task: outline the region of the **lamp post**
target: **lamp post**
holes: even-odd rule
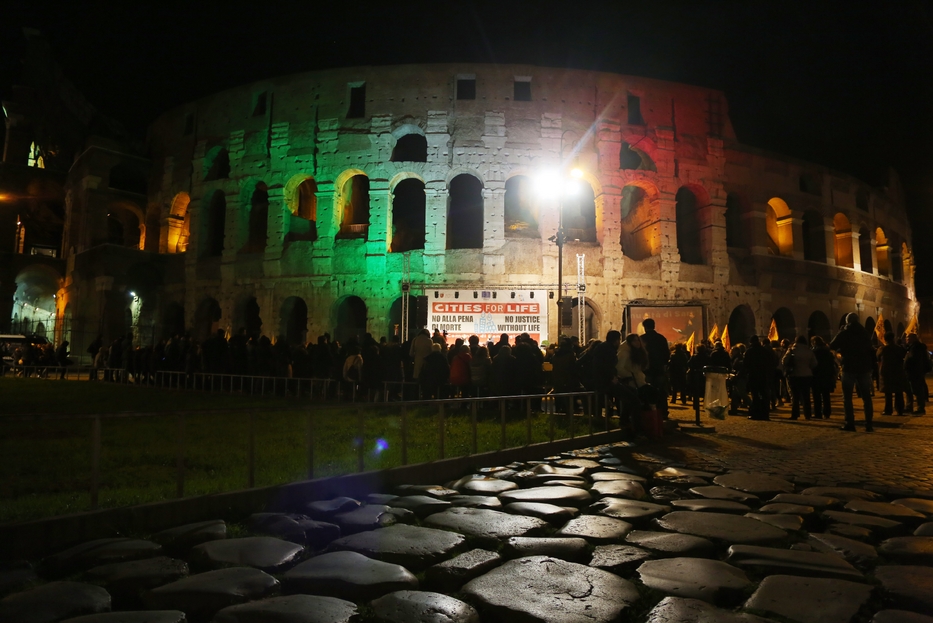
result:
[[[565,175],[563,171],[551,171],[544,173],[537,178],[537,187],[540,194],[546,196],[557,195],[558,203],[558,226],[556,234],[547,240],[556,243],[558,250],[558,297],[557,301],[558,319],[558,343],[560,339],[563,317],[564,296],[563,291],[563,248],[566,241],[566,233],[563,225],[564,197],[575,194],[577,187],[576,181],[583,177],[583,171],[577,168],[569,170],[569,177]]]

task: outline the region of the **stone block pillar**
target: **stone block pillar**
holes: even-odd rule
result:
[[[426,209],[425,222],[426,231],[424,255],[424,270],[427,280],[431,274],[443,274],[445,267],[445,258],[447,239],[447,195],[445,185],[441,182],[429,182],[425,188]]]
[[[291,213],[284,196],[284,188],[280,186],[274,186],[267,189],[268,201],[267,232],[264,256],[264,271],[267,276],[278,276],[281,272],[279,261],[281,259],[284,246],[286,223]]]
[[[240,227],[239,227],[241,204],[241,198],[239,194],[227,194],[225,198],[226,202],[224,239],[224,246],[222,254],[222,263],[231,263],[235,261],[237,253],[242,245],[240,238]]]
[[[767,204],[761,203],[756,203],[747,211],[742,214],[743,228],[748,238],[748,247],[751,254],[758,255],[768,255],[769,251],[767,227]]]
[[[832,219],[823,218],[823,224],[824,240],[826,259],[826,264],[832,266],[836,266],[835,255],[835,241],[836,239],[835,230]]]
[[[486,188],[483,189],[484,213],[484,253],[498,251],[505,242],[504,229],[504,205],[505,187],[503,182],[502,181],[487,182]]]
[[[851,239],[852,259],[852,265],[855,270],[861,270],[861,250],[859,242],[860,236],[858,232],[853,230],[850,234]]]
[[[804,238],[802,213],[794,212],[790,219],[785,219],[790,222],[783,226],[790,228],[791,251],[790,256],[797,260],[804,260]],[[782,221],[779,221],[779,232],[782,225]]]
[[[651,248],[658,248],[661,265],[661,280],[666,284],[674,283],[679,279],[680,256],[677,244],[676,217],[676,201],[673,195],[665,192],[658,201],[658,219],[654,229],[659,243],[656,247],[653,243]]]
[[[374,179],[370,178],[369,201],[369,221],[367,241],[367,254],[384,254],[388,251],[389,235],[391,220],[391,196],[388,186],[388,181],[384,179]]]

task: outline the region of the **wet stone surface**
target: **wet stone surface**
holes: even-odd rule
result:
[[[89,569],[84,574],[85,579],[103,586],[110,592],[115,601],[135,599],[142,591],[158,587],[183,578],[189,574],[188,565],[184,561],[161,556],[150,559],[103,565]]]
[[[124,611],[85,615],[68,619],[61,623],[189,623],[185,613],[177,610],[159,610],[157,611]]]
[[[111,609],[111,597],[107,591],[101,587],[77,582],[64,581],[50,583],[29,590],[9,595],[0,601],[0,621],[14,623],[51,623],[82,615],[106,612]]]
[[[580,507],[591,503],[593,499],[592,495],[586,491],[575,487],[561,486],[543,486],[505,492],[499,496],[501,501],[505,504],[516,502],[536,502],[549,503],[561,506],[567,506]]]
[[[63,576],[68,575],[82,568],[116,562],[135,560],[157,556],[161,553],[162,546],[157,543],[147,540],[123,538],[108,538],[91,541],[68,549],[43,561],[43,570],[51,575]]]
[[[713,558],[716,554],[716,546],[710,540],[700,537],[684,534],[635,530],[627,535],[626,542],[651,551],[660,556],[674,557],[679,556],[687,556],[705,558]]]
[[[661,560],[647,561],[638,568],[638,573],[643,584],[653,589],[680,597],[700,599],[712,603],[732,602],[742,597],[743,591],[752,585],[744,571],[723,562],[697,558],[670,558]]]
[[[372,610],[377,621],[389,623],[480,623],[479,615],[473,607],[462,601],[439,593],[416,591],[398,591],[372,601]]]
[[[886,540],[880,544],[878,551],[887,558],[905,564],[920,564],[933,565],[933,536],[910,536],[906,537],[897,537]]]
[[[684,510],[704,512],[716,512],[736,514],[744,514],[751,510],[749,506],[738,502],[728,500],[706,499],[694,500],[675,500],[671,501],[672,510]]]
[[[222,520],[210,520],[202,522],[187,524],[165,530],[153,535],[152,540],[163,545],[164,549],[170,553],[185,553],[193,547],[202,543],[226,538],[227,534],[226,523]]]
[[[760,496],[769,494],[786,493],[792,493],[796,490],[792,482],[769,475],[745,472],[733,472],[728,474],[721,475],[714,478],[713,482],[718,485],[742,491]]]
[[[464,477],[453,484],[453,488],[466,494],[497,495],[506,491],[517,489],[518,485],[514,482],[480,474]]]
[[[232,606],[223,609],[214,616],[212,623],[349,623],[357,620],[358,608],[354,603],[332,597],[305,595],[289,595],[269,598],[240,605]]]
[[[677,597],[667,597],[661,601],[647,614],[646,623],[773,623],[772,620],[745,613],[737,613],[718,608],[707,602],[701,600]]]
[[[718,513],[699,513],[687,511],[674,511],[657,520],[658,525],[664,529],[731,544],[761,544],[777,542],[786,539],[787,535],[785,531],[754,519]]]
[[[644,523],[651,519],[658,517],[670,511],[670,506],[648,502],[615,498],[604,498],[593,504],[590,508],[603,515],[628,521],[634,524]]]
[[[890,597],[890,602],[893,607],[924,613],[933,612],[933,568],[925,566],[902,565],[904,566],[882,566],[875,569],[874,575]]]
[[[393,591],[418,588],[418,580],[410,571],[401,566],[371,559],[355,552],[343,551],[323,554],[301,563],[281,576],[284,591],[288,593],[302,593],[331,596],[351,600],[369,600]]]
[[[563,537],[512,537],[506,541],[503,550],[504,555],[508,558],[518,558],[530,556],[548,556],[567,561],[585,564],[590,563],[591,555],[588,549],[588,544],[583,538]]]
[[[481,609],[487,609],[503,620],[516,620],[549,623],[564,623],[571,621],[611,622],[618,620],[622,612],[638,599],[638,592],[631,583],[613,574],[594,568],[543,556],[535,556],[510,561],[465,585],[461,591],[467,600],[474,600]]]
[[[810,533],[808,541],[817,551],[830,552],[843,556],[847,561],[856,566],[867,565],[872,563],[877,559],[878,555],[874,547],[868,544],[841,536],[827,533]]]
[[[274,577],[256,569],[240,567],[213,571],[190,576],[143,593],[142,598],[145,608],[159,610],[182,610],[192,619],[208,619],[222,608],[266,597],[276,590],[280,584]]]
[[[862,606],[871,596],[872,587],[865,584],[842,580],[780,575],[766,577],[757,590],[745,604],[746,608],[762,611],[803,623],[849,623]]]
[[[600,481],[593,484],[590,491],[598,497],[618,497],[632,499],[642,499],[645,495],[645,491],[640,483],[626,480],[611,480],[607,481]]]
[[[474,549],[426,569],[425,578],[430,588],[437,590],[455,591],[468,581],[483,574],[502,563],[502,558],[498,552],[480,549]]]
[[[546,522],[538,518],[513,515],[496,511],[481,509],[454,508],[443,512],[432,515],[425,520],[425,524],[431,527],[441,528],[457,532],[476,539],[478,542],[495,546],[497,542],[514,536],[530,536],[544,533],[548,526]]]
[[[709,499],[727,500],[744,504],[756,503],[760,500],[757,495],[722,486],[701,486],[692,488],[688,491],[698,496]]]
[[[420,571],[449,557],[458,550],[463,549],[466,539],[461,535],[450,531],[405,525],[396,525],[390,527],[351,535],[334,541],[329,549],[335,551],[353,551],[371,558],[403,566],[410,570]]]
[[[628,573],[635,569],[643,562],[652,558],[653,553],[635,546],[612,544],[597,546],[594,550],[589,565],[615,573]]]
[[[560,536],[571,537],[581,537],[593,543],[616,542],[621,542],[632,529],[632,525],[622,520],[608,517],[592,515],[583,515],[568,522],[556,533]]]
[[[771,573],[811,575],[849,579],[862,577],[862,573],[838,555],[818,552],[783,549],[744,545],[736,545],[729,548],[727,561],[742,568],[755,568]]]
[[[214,541],[195,546],[192,551],[192,561],[197,565],[210,568],[247,566],[267,571],[276,571],[294,562],[305,549],[300,545],[272,537],[247,537]]]
[[[552,504],[536,502],[516,502],[505,505],[502,510],[510,514],[521,515],[538,518],[553,524],[560,524],[575,516],[579,510],[572,508],[559,506]]]

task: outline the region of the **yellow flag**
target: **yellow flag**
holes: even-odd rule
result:
[[[723,346],[726,351],[731,353],[731,343],[729,335],[728,325],[726,325],[723,331],[721,339]]]
[[[911,319],[908,324],[907,328],[905,330],[905,334],[918,333],[918,322],[917,315],[913,315]]]
[[[885,331],[884,321],[882,313],[879,313],[877,322],[875,326],[875,333],[878,339],[881,344],[886,344],[884,337]]]
[[[768,334],[768,340],[771,342],[779,341],[779,335],[775,319],[772,319]]]
[[[714,343],[718,339],[719,335],[719,331],[718,324],[714,322],[714,325],[709,335],[708,340],[709,342]]]
[[[694,342],[695,332],[692,332],[686,343],[686,348],[688,352],[692,355],[694,351]]]

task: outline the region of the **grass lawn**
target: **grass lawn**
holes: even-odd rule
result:
[[[190,412],[185,418],[185,495],[197,495],[246,488],[248,484],[248,444],[251,416],[255,433],[255,486],[263,486],[301,480],[308,476],[308,413],[312,412],[316,477],[356,472],[361,448],[366,470],[402,465],[402,420],[400,407],[369,404],[318,409],[308,402],[287,399],[174,392],[99,383],[0,378],[0,399],[10,407],[1,413],[38,413],[73,414],[134,412],[157,413],[146,417],[102,418],[99,508],[116,507],[173,498],[176,492],[177,408]],[[35,422],[0,418],[0,524],[89,510],[91,419],[69,419]],[[438,460],[439,420],[436,407],[411,408],[407,416],[408,463]],[[448,409],[445,418],[445,456],[450,457],[471,453],[472,433],[470,410]],[[496,409],[477,416],[477,452],[500,448],[500,413]],[[527,443],[527,422],[524,409],[507,413],[506,448]],[[550,434],[550,417],[536,412],[532,416],[532,442],[548,441]],[[555,439],[569,436],[569,418],[554,417]],[[576,435],[588,432],[586,419],[576,418]],[[359,436],[360,408],[365,429]]]

